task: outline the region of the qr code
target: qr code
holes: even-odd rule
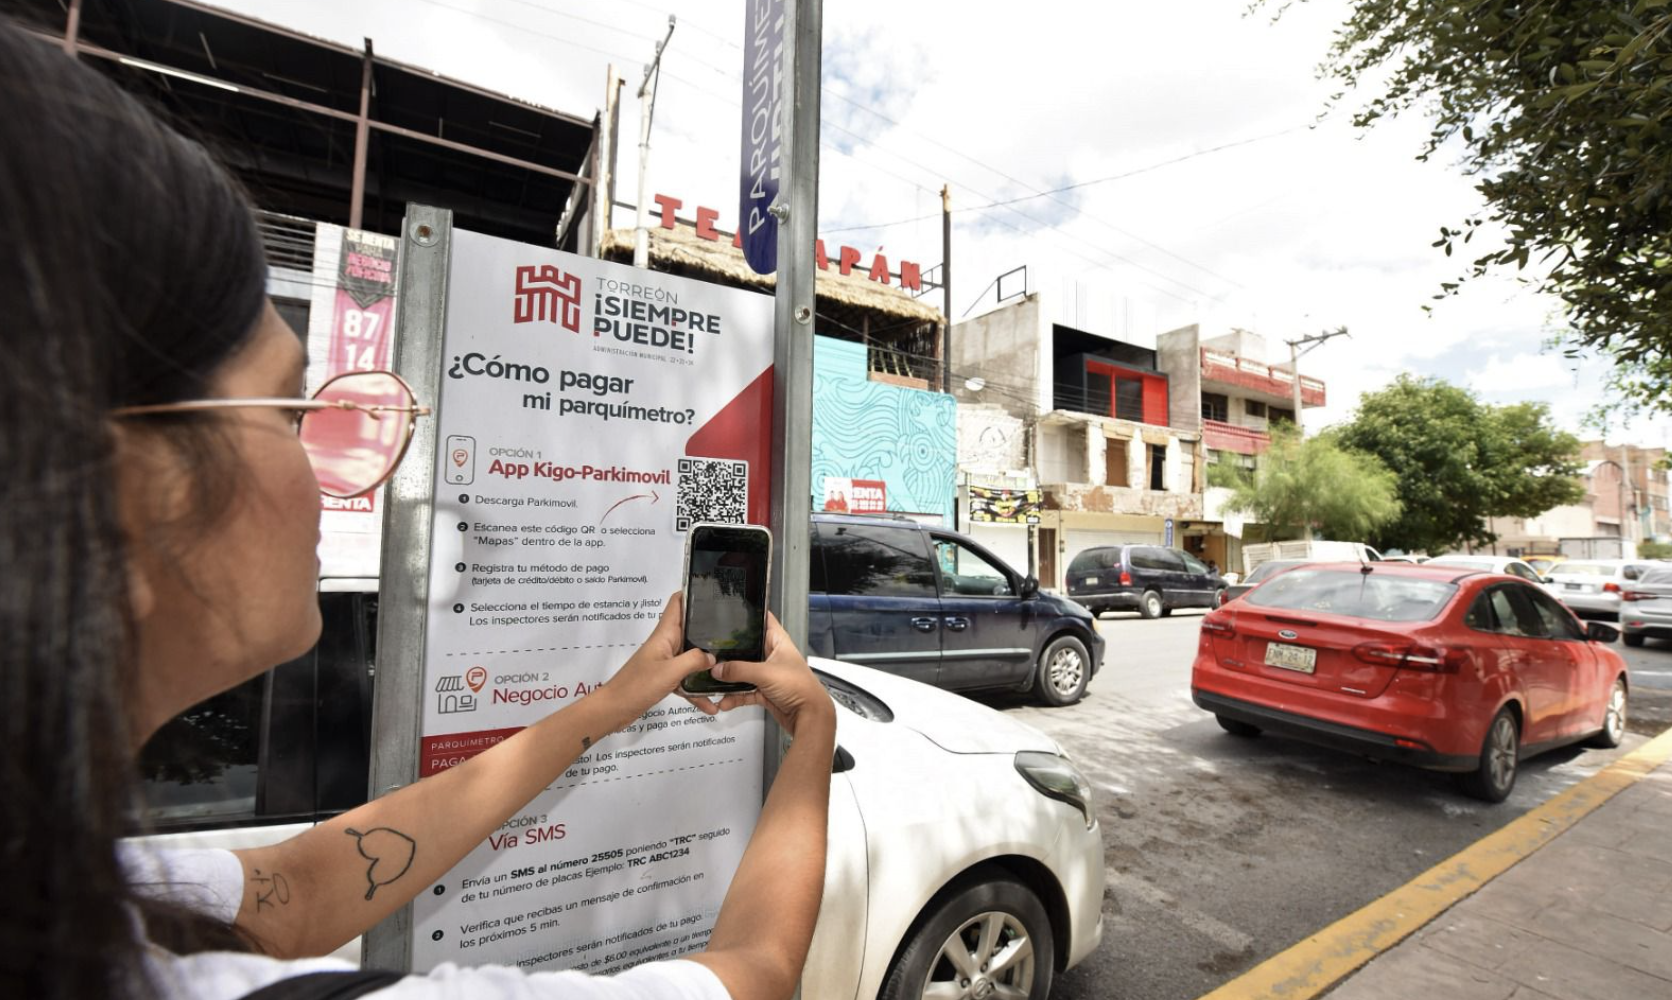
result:
[[[679,473],[675,511],[675,527],[677,531],[687,531],[693,523],[704,522],[729,523],[747,523],[747,505],[748,463],[742,460],[681,458],[678,463]]]

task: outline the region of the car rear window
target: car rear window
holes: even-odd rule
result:
[[[1243,600],[1252,605],[1274,609],[1325,613],[1394,622],[1431,620],[1437,616],[1457,591],[1456,585],[1442,581],[1371,572],[1299,568],[1277,576],[1246,595]]]
[[[1258,583],[1284,570],[1300,564],[1292,561],[1268,561],[1257,566],[1249,575],[1244,582],[1250,584]]]
[[[1085,550],[1076,555],[1069,565],[1069,573],[1077,573],[1098,570],[1111,567],[1118,561],[1118,550],[1103,548]]]
[[[1672,584],[1672,567],[1662,568],[1647,569],[1638,582],[1648,585],[1657,585]]]
[[[1566,562],[1552,569],[1552,575],[1614,577],[1618,572],[1618,568],[1611,565],[1600,563]]]

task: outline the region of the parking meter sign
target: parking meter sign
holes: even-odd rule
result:
[[[744,256],[755,273],[770,274],[777,270],[777,219],[769,212],[778,197],[781,170],[783,125],[782,109],[785,15],[783,0],[747,0],[742,105],[740,200],[739,225]]]
[[[420,779],[457,767],[600,688],[648,635],[681,578],[686,518],[766,522],[771,498],[772,301],[761,295],[463,231],[449,230],[443,311],[402,331],[403,342],[438,344],[427,378],[436,385],[433,422],[417,450],[429,473],[391,508],[393,517],[415,507],[427,586],[422,600],[390,601],[385,636],[422,635],[394,659],[418,677],[416,731],[390,738]],[[412,904],[401,939],[370,951],[421,972],[446,963],[605,972],[701,948],[760,811],[767,746],[764,711],[754,706],[711,717],[670,696],[624,729],[585,752]]]

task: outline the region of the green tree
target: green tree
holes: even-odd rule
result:
[[[1383,390],[1363,395],[1353,420],[1337,429],[1342,445],[1373,455],[1397,473],[1402,512],[1372,536],[1379,546],[1440,553],[1467,543],[1488,543],[1495,538],[1485,519],[1493,517],[1533,517],[1559,505],[1577,502],[1584,494],[1575,476],[1580,471],[1578,439],[1550,425],[1548,407],[1540,402],[1493,406],[1481,403],[1471,392],[1441,381],[1403,376]]]
[[[1267,526],[1272,533],[1300,536],[1308,526],[1320,537],[1341,540],[1360,540],[1370,537],[1380,527],[1398,517],[1400,508],[1394,474],[1376,458],[1342,448],[1333,434],[1327,432],[1303,441],[1290,423],[1274,424],[1272,444],[1251,474],[1223,462],[1209,468],[1209,483],[1232,490],[1227,506]]]
[[[1506,234],[1503,244],[1480,254],[1457,280],[1443,286],[1442,296],[1469,278],[1512,267],[1519,272],[1535,260],[1533,284],[1562,298],[1568,312],[1572,350],[1592,348],[1617,364],[1616,391],[1637,408],[1672,409],[1672,208],[1672,0],[1456,0],[1446,3],[1399,0],[1351,0],[1351,14],[1336,36],[1321,69],[1350,89],[1366,85],[1374,95],[1353,116],[1358,126],[1415,109],[1433,123],[1420,160],[1442,151],[1475,178],[1488,206],[1485,215],[1442,227],[1436,244],[1449,256],[1488,222]]]

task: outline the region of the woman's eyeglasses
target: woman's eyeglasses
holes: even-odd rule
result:
[[[428,407],[418,406],[412,389],[397,375],[387,370],[343,373],[326,381],[309,401],[276,398],[200,400],[119,408],[112,415],[123,417],[247,407],[265,407],[295,411],[299,418],[298,433],[323,494],[337,498],[353,498],[370,492],[389,478],[402,460],[415,430],[417,418],[431,413]]]

